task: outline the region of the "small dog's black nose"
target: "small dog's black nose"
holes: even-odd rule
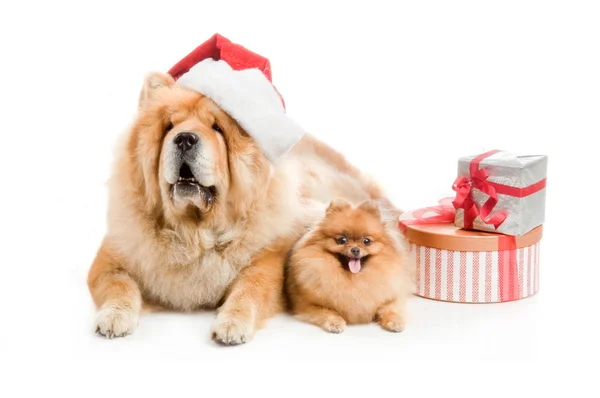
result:
[[[181,132],[175,137],[174,141],[178,148],[184,152],[190,149],[197,143],[199,139],[197,135],[193,133],[185,132]]]
[[[351,249],[351,254],[354,256],[358,257],[360,254],[360,249],[359,247],[355,247]]]

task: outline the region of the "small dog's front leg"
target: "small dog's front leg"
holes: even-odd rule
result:
[[[295,317],[301,320],[318,326],[330,333],[339,333],[343,332],[346,326],[346,321],[337,312],[323,307],[310,304],[300,304],[295,309]]]
[[[406,315],[405,304],[401,299],[397,299],[386,304],[379,308],[376,315],[376,319],[379,323],[381,327],[389,331],[396,332],[400,332],[404,330],[405,326],[405,321]]]

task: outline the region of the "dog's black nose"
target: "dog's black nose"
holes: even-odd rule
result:
[[[190,149],[197,143],[199,139],[197,135],[193,133],[185,132],[181,132],[175,137],[174,141],[178,148],[184,152]]]
[[[358,257],[360,254],[360,248],[356,247],[355,247],[351,249],[351,254],[356,257]]]

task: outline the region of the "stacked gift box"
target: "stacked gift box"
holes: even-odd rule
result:
[[[495,150],[475,156],[459,158],[458,176],[453,186],[457,196],[441,200],[438,205],[407,212],[400,217],[399,226],[410,243],[417,264],[416,281],[416,294],[423,297],[444,301],[478,303],[507,302],[527,297],[537,293],[539,288],[540,245],[545,212],[547,157],[542,155],[536,156],[519,156],[508,152]]]

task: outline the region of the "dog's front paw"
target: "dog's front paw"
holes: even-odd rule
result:
[[[399,316],[389,316],[391,317],[386,317],[380,320],[379,322],[382,328],[389,331],[394,332],[402,332],[405,328],[405,323],[403,319]]]
[[[345,321],[342,317],[338,316],[329,316],[324,322],[322,326],[324,330],[325,330],[331,333],[339,333],[343,332],[346,326],[346,322]]]
[[[212,339],[220,344],[229,345],[239,345],[250,341],[254,334],[254,323],[249,320],[228,315],[225,313],[220,313],[212,326]]]
[[[96,332],[108,338],[119,337],[123,337],[133,332],[138,325],[139,317],[139,312],[129,308],[123,307],[113,304],[105,303],[100,309],[97,315],[96,322]]]

